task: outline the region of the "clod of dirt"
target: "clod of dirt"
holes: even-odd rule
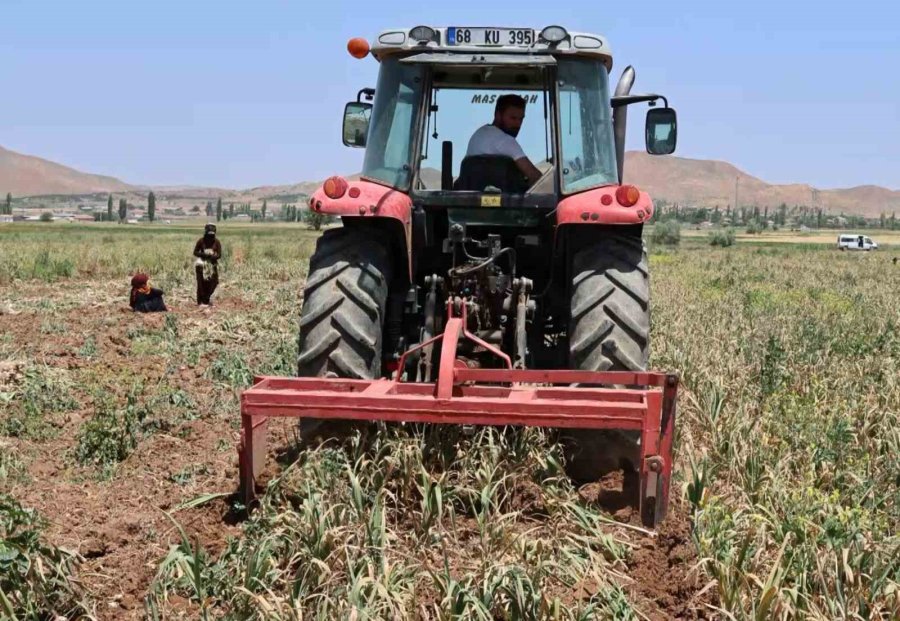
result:
[[[0,388],[15,386],[21,381],[24,375],[24,363],[19,361],[0,361]]]
[[[639,487],[637,478],[632,476],[625,476],[622,471],[612,471],[598,481],[586,484],[579,488],[578,493],[583,501],[600,507],[618,521],[627,523],[638,517],[635,508],[638,502]]]
[[[84,541],[79,549],[79,553],[86,559],[93,559],[102,557],[109,553],[109,543],[100,538],[93,537]]]
[[[546,515],[547,512],[542,493],[541,487],[533,481],[525,480],[521,480],[516,482],[515,486],[512,492],[512,497],[511,501],[513,509],[531,515]]]

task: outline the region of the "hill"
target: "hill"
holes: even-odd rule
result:
[[[0,192],[5,195],[9,191],[15,196],[55,194],[88,194],[98,192],[121,192],[131,190],[135,188],[113,177],[85,173],[63,165],[37,157],[18,153],[0,147]]]
[[[844,189],[821,190],[806,184],[770,184],[743,171],[729,163],[721,161],[692,159],[670,156],[652,156],[643,152],[631,151],[626,154],[625,179],[650,193],[655,198],[692,206],[725,207],[734,203],[736,180],[738,188],[738,203],[742,205],[774,208],[781,204],[820,207],[831,213],[841,212],[875,218],[882,213],[900,212],[900,192],[877,186],[862,186]]]
[[[818,189],[806,184],[770,184],[739,169],[728,162],[667,156],[651,156],[643,152],[631,151],[626,154],[625,178],[656,198],[691,206],[725,207],[734,203],[737,180],[739,205],[776,208],[781,204],[820,207],[827,212],[860,215],[873,218],[883,213],[900,212],[900,191],[869,185],[843,189]],[[0,196],[10,191],[14,196],[65,195],[113,192],[134,194],[137,199],[151,188],[162,198],[207,201],[221,196],[225,201],[251,201],[296,202],[301,196],[310,194],[321,182],[303,181],[288,185],[269,185],[243,189],[228,189],[197,187],[150,187],[127,184],[116,178],[86,173],[37,157],[16,153],[0,147]],[[428,170],[433,186],[438,184],[439,172]]]

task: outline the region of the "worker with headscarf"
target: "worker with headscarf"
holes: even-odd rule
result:
[[[134,275],[131,281],[130,306],[134,312],[164,312],[168,310],[163,299],[164,292],[160,289],[151,287],[149,283],[149,278],[147,274],[139,273]]]
[[[199,239],[195,245],[193,255],[198,258],[195,264],[195,270],[197,281],[197,305],[212,305],[211,297],[218,284],[218,262],[222,254],[221,244],[216,237],[216,226],[210,223],[205,226],[203,237]]]

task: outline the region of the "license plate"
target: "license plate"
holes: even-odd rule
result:
[[[533,44],[535,39],[534,30],[530,29],[484,28],[451,27],[447,31],[448,45],[455,46],[476,46],[480,47],[501,46],[518,46],[529,47]]]

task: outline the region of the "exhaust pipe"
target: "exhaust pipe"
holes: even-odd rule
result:
[[[618,179],[620,186],[623,181],[625,150],[625,143],[627,119],[627,106],[620,106],[613,109],[613,125],[617,164]],[[629,65],[623,72],[619,80],[615,90],[614,96],[624,96],[630,94],[635,78],[635,71],[633,67]]]

